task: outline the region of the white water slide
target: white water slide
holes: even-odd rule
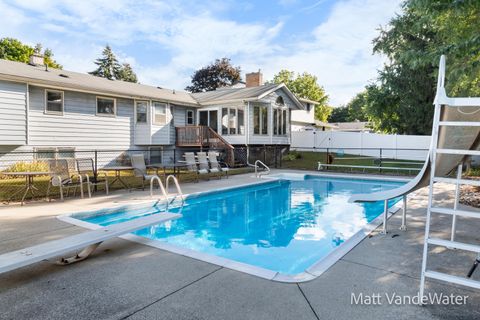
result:
[[[429,154],[422,169],[418,175],[409,182],[398,188],[386,191],[368,194],[356,194],[351,196],[349,202],[368,202],[383,201],[403,196],[425,186],[429,185],[434,151],[436,151],[435,168],[435,172],[434,176],[438,177],[445,176],[457,168],[458,165],[464,161],[465,153],[461,150],[478,150],[480,139],[480,127],[477,122],[480,122],[480,98],[453,98],[447,97],[444,85],[445,71],[445,57],[441,56],[440,62],[436,96],[434,101],[435,109],[432,132],[432,136]],[[478,151],[474,151],[470,154],[480,154]]]

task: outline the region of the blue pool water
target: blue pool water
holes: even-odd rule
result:
[[[283,179],[250,186],[196,195],[188,197],[182,207],[175,203],[169,207],[169,212],[182,214],[183,218],[134,232],[139,236],[162,241],[178,246],[287,274],[299,274],[327,255],[383,212],[383,203],[354,204],[347,201],[351,194],[373,192],[395,188],[403,183],[397,182],[306,176],[300,180]],[[125,221],[146,215],[164,211],[166,207],[162,204],[157,206],[113,209],[73,215],[77,219],[104,226]],[[390,201],[390,206],[399,200]]]

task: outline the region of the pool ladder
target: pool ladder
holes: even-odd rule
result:
[[[158,176],[154,176],[150,181],[150,196],[153,197],[153,185],[156,180],[158,184],[160,189],[163,196],[167,201],[167,208],[168,210],[169,201],[168,203],[169,194],[168,189],[169,191],[169,182],[172,180],[175,185],[177,192],[177,196],[180,196],[183,206],[184,200],[184,196],[177,178],[176,177],[172,175],[168,175],[166,179],[166,182],[165,187],[162,182]],[[160,202],[160,198],[156,203]],[[171,202],[172,202],[176,199],[174,198]]]
[[[270,172],[270,168],[265,164],[261,161],[260,160],[256,160],[254,165],[255,169],[255,177],[257,178],[261,178],[262,175],[268,175]],[[260,165],[266,170],[260,172],[257,170],[261,167],[258,165]]]

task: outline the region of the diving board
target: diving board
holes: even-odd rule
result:
[[[158,213],[105,227],[52,241],[0,255],[0,273],[7,272],[19,268],[44,260],[60,256],[69,252],[85,248],[78,254],[73,257],[65,259],[63,258],[57,263],[64,265],[83,260],[87,258],[103,241],[129,233],[140,229],[159,224],[182,217],[182,214]]]

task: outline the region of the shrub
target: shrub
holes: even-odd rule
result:
[[[301,153],[300,153],[297,151],[290,151],[290,152],[285,155],[284,155],[282,159],[288,161],[292,161],[297,159],[301,159],[302,157]]]
[[[8,172],[17,172],[36,171],[49,171],[47,162],[41,161],[31,161],[33,162],[20,161],[8,167],[5,171]]]

